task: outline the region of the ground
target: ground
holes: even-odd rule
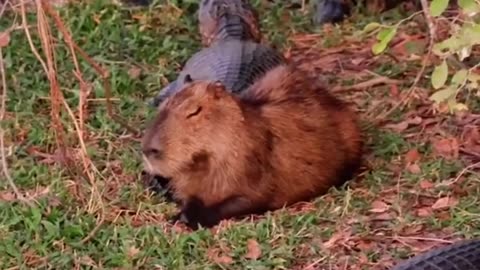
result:
[[[396,9],[377,17],[357,14],[340,26],[313,27],[310,23],[310,15],[300,10],[284,10],[280,4],[270,7],[253,0],[260,12],[265,39],[325,83],[340,97],[350,102],[359,113],[367,142],[364,167],[361,174],[342,188],[334,189],[318,199],[256,217],[222,222],[217,228],[192,232],[180,225],[172,225],[167,221],[176,211],[176,207],[145,191],[140,180],[141,168],[138,137],[108,115],[102,76],[77,53],[77,65],[59,27],[47,12],[51,28],[39,36],[37,16],[28,12],[23,26],[21,12],[0,12],[0,44],[7,84],[6,110],[1,125],[5,131],[3,152],[10,177],[18,189],[17,194],[6,180],[0,182],[0,269],[282,269],[386,269],[395,263],[423,251],[463,238],[471,238],[480,235],[479,173],[475,169],[480,157],[479,115],[480,103],[474,97],[467,102],[472,111],[453,115],[443,110],[435,110],[428,97],[432,90],[428,79],[432,69],[430,61],[417,84],[411,87],[421,67],[428,39],[426,26],[418,19],[405,24],[384,55],[374,56],[370,51],[375,37],[360,35],[364,26],[373,21],[396,22],[408,15]],[[196,1],[185,1],[181,4],[156,4],[150,9],[123,8],[103,0],[64,6],[58,13],[74,41],[108,73],[112,91],[113,110],[132,127],[140,131],[154,111],[146,106],[146,102],[177,73],[187,58],[201,46],[195,18]],[[58,143],[66,145],[70,164],[65,168]],[[61,110],[59,121],[64,127],[55,129],[55,109]],[[46,52],[49,47],[55,54],[55,65],[49,63]],[[54,135],[63,130],[64,141],[58,141]],[[31,49],[35,48],[45,67]],[[49,33],[51,42],[42,44]],[[25,35],[26,24],[31,37]],[[65,104],[57,94],[63,94]],[[83,142],[77,138],[82,132]]]

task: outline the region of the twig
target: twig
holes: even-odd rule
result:
[[[479,167],[480,169],[480,162],[476,162],[476,163],[471,164],[463,169],[462,170],[454,180],[449,182],[443,183],[438,184],[437,186],[448,186],[453,184],[459,181],[462,176],[468,171],[471,169],[473,169]]]
[[[404,236],[396,236],[392,237],[386,237],[394,240],[401,239],[413,240],[426,241],[434,242],[445,243],[450,244],[454,242],[454,241],[447,240],[435,238],[422,237]]]
[[[104,217],[103,211],[100,218],[100,220],[94,228],[94,229],[91,230],[87,236],[80,241],[80,244],[84,244],[94,237],[103,224],[105,220],[105,215]]]
[[[313,268],[318,265],[320,263],[326,259],[326,257],[321,257],[323,258],[318,259],[312,263],[304,267],[303,270],[315,269]]]
[[[4,141],[4,131],[2,126],[0,124],[0,153],[1,157],[2,169],[4,175],[7,180],[9,185],[12,189],[16,196],[20,201],[25,203],[31,207],[33,207],[33,204],[23,196],[16,186],[14,182],[9,173],[6,157]],[[0,68],[2,87],[1,97],[0,118],[0,122],[3,122],[5,116],[6,108],[7,88],[6,79],[2,49],[0,47]]]
[[[387,78],[388,77],[381,77],[373,78],[373,79],[366,81],[350,86],[343,86],[335,87],[331,90],[335,92],[355,91],[362,90],[366,88],[374,86],[380,84],[398,84],[401,82],[400,81]]]

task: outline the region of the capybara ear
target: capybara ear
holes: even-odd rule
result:
[[[218,79],[217,81],[210,83],[209,84],[207,87],[207,92],[212,95],[215,99],[218,99],[224,96],[226,90],[224,85]]]

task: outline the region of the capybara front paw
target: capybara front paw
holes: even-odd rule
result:
[[[205,206],[201,200],[194,198],[189,201],[185,206],[180,214],[179,220],[183,222],[190,228],[194,230],[198,229],[199,225],[203,227],[208,228],[212,227],[218,224],[220,220],[220,218],[218,214],[215,210]]]

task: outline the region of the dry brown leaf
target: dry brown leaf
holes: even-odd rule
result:
[[[255,260],[259,258],[261,255],[262,254],[260,246],[257,241],[253,239],[249,239],[247,242],[247,253],[245,254],[245,258],[251,259]]]
[[[9,44],[10,40],[10,33],[8,32],[0,32],[0,48],[6,47]]]
[[[128,71],[128,76],[129,74],[130,78],[134,79],[138,78],[141,74],[142,70],[140,68],[133,66],[135,67],[131,67]]]
[[[424,228],[423,224],[418,224],[414,225],[408,226],[403,229],[402,228],[403,235],[414,235],[420,232]]]
[[[381,221],[386,221],[393,220],[394,218],[394,216],[392,214],[388,213],[380,213],[382,214],[375,215],[372,219],[372,220]]]
[[[140,250],[134,246],[130,246],[132,247],[129,247],[127,251],[127,255],[129,258],[133,258],[140,253]]]
[[[356,247],[363,251],[363,250],[368,251],[366,250],[371,250],[377,246],[377,245],[374,241],[364,240],[359,240],[357,244],[356,243]]]
[[[419,184],[422,189],[430,189],[434,187],[434,184],[431,182],[427,180],[421,180]]]
[[[14,192],[8,191],[3,191],[1,192],[0,193],[0,200],[3,201],[10,202],[16,200],[16,196]]]
[[[385,203],[383,201],[377,200],[372,203],[372,207],[369,211],[373,213],[382,213],[388,210],[389,208],[389,206]]]
[[[421,169],[419,165],[417,164],[409,164],[406,168],[410,173],[415,174],[419,174],[421,173]]]
[[[420,155],[417,149],[410,149],[405,155],[405,161],[408,165],[408,163],[413,163],[419,160],[420,159]]]
[[[390,124],[386,125],[386,127],[392,129],[392,130],[397,132],[401,132],[405,130],[411,125],[417,125],[421,124],[423,120],[421,117],[417,116],[416,117],[410,118],[396,124]]]
[[[212,248],[207,251],[207,257],[212,261],[219,264],[231,264],[233,263],[233,259],[231,257],[224,254],[222,254],[221,250],[217,248]]]
[[[324,247],[328,248],[332,248],[339,240],[344,239],[345,241],[350,237],[350,233],[344,232],[345,231],[341,231],[334,233],[329,240],[323,243]]]
[[[417,216],[422,217],[429,217],[433,215],[433,212],[431,208],[425,207],[426,208],[421,208],[417,210]]]
[[[431,207],[432,209],[437,210],[447,209],[452,207],[458,204],[458,199],[457,199],[453,197],[445,197],[438,199]]]
[[[457,139],[455,138],[447,138],[443,139],[436,139],[432,140],[433,152],[438,156],[443,157],[447,159],[457,159],[459,155],[459,144]]]

